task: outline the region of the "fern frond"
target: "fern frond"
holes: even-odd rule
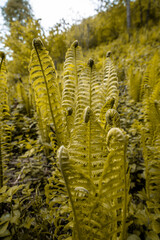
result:
[[[99,124],[96,119],[96,117],[93,112],[89,107],[87,107],[84,112],[84,122],[83,122],[75,128],[73,132],[72,139],[69,146],[69,152],[70,156],[74,161],[74,163],[76,167],[81,169],[82,168],[84,173],[91,178],[95,185],[98,185],[99,177],[101,174],[103,169],[103,165],[105,161],[106,153],[105,145],[106,147],[105,138],[105,133]]]
[[[82,60],[82,53],[81,49],[78,44],[78,42],[77,40],[73,42],[71,46],[68,50],[66,54],[66,59],[64,65],[64,87],[62,95],[62,105],[65,111],[69,136],[70,134],[70,132],[73,127],[74,123],[75,112],[75,108],[76,104],[77,96],[78,80],[82,69],[84,65],[83,61]]]
[[[154,87],[160,82],[159,74],[160,74],[159,70],[160,62],[159,56],[156,52],[155,54],[149,62],[145,73],[143,78],[142,79],[141,87],[140,98],[143,99],[145,97],[146,89],[148,89],[148,94],[150,95],[153,91]]]
[[[100,179],[99,190],[99,199],[102,199],[104,206],[108,206],[110,213],[110,217],[108,223],[106,223],[108,231],[109,236],[111,237],[107,239],[122,239],[120,240],[126,239],[126,222],[128,209],[129,197],[129,180],[128,165],[126,159],[126,138],[123,132],[118,128],[111,128],[107,135],[107,145],[109,152],[107,159],[105,163],[104,168],[102,175]]]
[[[87,66],[84,68],[83,69],[80,76],[78,84],[77,99],[76,110],[75,121],[75,125],[79,125],[83,120],[83,116],[84,110],[88,105],[98,119],[100,113],[100,109],[102,104],[101,101],[102,101],[100,91],[100,82],[94,63],[95,62],[91,59],[90,59]]]
[[[103,105],[101,109],[100,116],[100,121],[103,128],[105,127],[106,122],[105,115],[108,109],[112,109],[112,108],[116,109],[118,105],[118,94],[119,96],[118,87],[118,81],[117,74],[115,70],[114,66],[111,59],[110,58],[110,54],[107,54],[107,56],[105,64],[105,74],[104,79],[102,83],[101,90],[102,88],[102,93]]]
[[[156,53],[151,60],[148,66],[147,73],[144,75],[147,76],[147,84],[143,88],[143,117],[144,119],[143,126],[141,130],[141,138],[145,168],[145,177],[146,183],[145,187],[146,189],[147,205],[149,209],[150,218],[153,211],[160,207],[160,189],[159,187],[160,183],[159,178],[160,180],[159,167],[160,169],[159,158],[160,150],[159,141],[160,137],[159,133],[160,129],[160,93],[159,89],[160,89],[159,66],[159,57]]]
[[[7,163],[6,161],[8,160],[8,156],[7,152],[11,149],[9,148],[7,143],[9,143],[11,139],[11,135],[10,126],[9,126],[7,121],[8,121],[10,114],[9,115],[8,96],[8,90],[6,74],[5,58],[5,54],[2,52],[0,52],[0,97],[1,95],[0,100],[0,189],[3,185],[4,173],[3,173]]]
[[[57,140],[59,146],[65,142],[65,129],[64,118],[61,104],[61,100],[60,96],[59,89],[56,79],[56,74],[54,66],[52,61],[41,41],[40,39],[34,39],[33,42],[34,49],[32,51],[31,56],[31,60],[29,68],[30,72],[30,77],[35,94],[36,98],[35,96],[36,103],[41,111],[42,119],[45,123],[46,124],[53,124],[55,129]]]
[[[86,236],[90,236],[87,232],[91,233],[90,232],[90,228],[88,229],[89,210],[92,203],[88,200],[90,199],[94,199],[90,196],[93,194],[93,185],[91,181],[81,170],[74,166],[72,158],[69,156],[69,152],[67,150],[63,145],[59,150],[59,156],[60,166],[67,189],[68,194],[71,204],[73,212],[74,218],[74,226],[73,239],[78,240],[86,239],[85,238]]]
[[[142,74],[140,70],[141,69],[134,69],[133,66],[131,66],[128,71],[128,76],[129,88],[129,92],[131,97],[135,102],[139,102],[141,100],[140,96],[140,92],[142,79]]]
[[[50,223],[55,225],[54,226],[54,238],[60,239],[65,237],[66,240],[67,238],[67,232],[70,233],[73,227],[73,216],[69,200],[67,193],[67,191],[63,177],[59,168],[59,164],[55,163],[54,162],[53,168],[54,166],[54,172],[53,170],[52,175],[48,180],[48,184],[45,185],[45,190],[46,202],[48,205],[49,210],[50,214]],[[64,235],[61,233],[64,232]]]
[[[109,109],[106,113],[106,123],[108,126],[109,127],[119,127],[120,125],[120,117],[118,112],[114,109]]]

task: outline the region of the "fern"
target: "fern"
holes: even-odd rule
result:
[[[107,145],[109,153],[105,164],[103,173],[100,180],[99,193],[99,199],[103,199],[105,205],[108,206],[108,210],[110,211],[110,215],[111,219],[109,220],[108,229],[108,233],[110,237],[113,233],[113,239],[122,239],[120,240],[126,239],[126,232],[127,226],[126,222],[127,218],[127,211],[129,200],[129,180],[128,165],[126,161],[126,137],[124,133],[118,128],[111,128],[107,135]]]
[[[6,73],[5,58],[5,54],[2,52],[0,52],[0,97],[1,95],[0,102],[0,189],[3,185],[4,181],[4,174],[3,172],[6,167],[7,161],[6,163],[8,156],[7,152],[8,150],[8,146],[7,141],[9,144],[11,136],[10,133],[10,128],[7,121],[9,116],[8,96],[8,91]]]
[[[160,206],[160,180],[159,182],[160,176],[160,170],[159,172],[160,166],[159,156],[160,150],[160,140],[159,142],[160,136],[159,132],[160,130],[160,98],[159,91],[160,87],[159,70],[158,68],[159,64],[159,59],[156,53],[151,60],[148,67],[147,72],[144,77],[147,82],[145,82],[145,86],[142,85],[143,93],[143,97],[142,101],[143,105],[143,118],[144,120],[141,127],[141,137],[142,145],[145,170],[144,169],[146,183],[145,185],[146,195],[145,199],[147,203],[148,216],[151,223],[154,224],[153,213],[157,212]],[[158,233],[157,231],[156,229],[156,233]],[[144,85],[144,80],[143,83]]]
[[[129,91],[130,95],[135,102],[139,102],[140,100],[140,92],[141,88],[142,76],[141,69],[133,68],[133,66],[131,66],[128,71],[128,79]]]
[[[32,84],[35,94],[35,100],[38,107],[41,113],[42,119],[42,120],[46,125],[49,124],[53,124],[56,134],[57,142],[59,146],[65,142],[65,131],[64,118],[62,110],[61,101],[58,84],[57,83],[56,78],[56,74],[54,66],[52,61],[47,52],[40,39],[34,39],[33,42],[34,49],[32,51],[31,56],[31,60],[29,68],[30,72],[30,76]]]
[[[126,153],[126,140],[124,134],[117,128],[113,128],[108,132],[107,140],[109,151],[108,157],[106,159],[106,149],[102,151],[103,147],[101,142],[101,152],[95,145],[98,145],[99,140],[96,133],[94,136],[94,144],[91,141],[91,152],[82,146],[80,134],[85,137],[84,133],[77,132],[77,140],[79,145],[76,147],[77,151],[75,153],[75,145],[71,145],[68,150],[62,146],[59,151],[60,164],[62,172],[64,178],[74,214],[75,232],[72,239],[116,239],[125,239],[127,226],[126,222],[129,197],[128,190],[129,192],[129,179],[128,168],[125,155]],[[94,121],[90,118],[90,122]]]
[[[74,226],[73,239],[77,240],[86,239],[90,240],[95,239],[125,239],[126,229],[127,229],[126,222],[127,209],[129,200],[128,194],[129,188],[129,177],[125,154],[126,154],[126,141],[123,133],[117,128],[108,132],[108,145],[111,141],[115,149],[109,148],[109,156],[106,147],[106,132],[101,126],[101,122],[98,121],[101,111],[101,106],[103,105],[102,98],[101,84],[92,59],[90,59],[87,66],[82,69],[81,74],[78,80],[76,109],[75,114],[75,123],[68,148],[62,146],[59,150],[59,154],[60,166],[65,183],[72,208],[74,217]],[[119,126],[119,116],[115,109],[111,109],[107,111],[105,122],[105,126],[107,124],[107,131],[114,126]],[[115,108],[117,105],[117,98],[116,83],[114,82],[109,83],[108,92],[109,96],[114,100]],[[121,181],[119,181],[120,175],[121,177]],[[113,137],[111,132],[114,132]],[[111,86],[113,83],[113,89]]]
[[[106,120],[105,115],[108,109],[112,109],[112,108],[116,109],[118,104],[118,94],[119,96],[118,87],[118,81],[117,74],[115,70],[114,66],[110,57],[110,51],[107,55],[105,65],[105,72],[104,79],[102,83],[102,88],[101,86],[102,92],[103,106],[101,109],[100,117],[100,121],[103,128],[105,127]]]
[[[97,118],[99,118],[98,117],[100,113],[100,109],[102,104],[101,101],[100,86],[100,82],[98,74],[95,67],[94,62],[92,59],[90,59],[87,66],[83,69],[80,76],[78,85],[77,100],[76,108],[75,125],[79,125],[83,120],[83,114],[86,107],[89,107],[93,112]]]
[[[68,130],[69,137],[70,135],[71,129],[73,128],[75,117],[75,111],[77,96],[77,90],[79,78],[82,69],[84,65],[83,61],[82,60],[82,53],[81,49],[78,45],[78,41],[77,40],[73,42],[71,46],[68,50],[66,54],[66,59],[64,65],[64,88],[62,94],[62,105],[64,109],[65,113]]]

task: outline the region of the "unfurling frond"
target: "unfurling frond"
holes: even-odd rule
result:
[[[91,207],[93,203],[92,204],[90,200],[93,198],[93,185],[91,181],[88,176],[83,173],[82,169],[80,169],[75,166],[74,167],[74,162],[67,149],[63,146],[59,149],[59,158],[60,166],[62,173],[65,182],[72,208],[74,217],[74,226],[73,239],[77,240],[81,240],[85,239],[86,236],[92,236],[91,229],[88,225],[89,223],[89,216]]]
[[[42,121],[46,124],[45,125],[53,124],[56,135],[58,145],[60,145],[65,142],[65,131],[64,118],[62,109],[61,105],[61,101],[58,84],[57,82],[55,69],[52,60],[48,54],[48,53],[43,45],[42,41],[38,38],[33,40],[33,44],[34,48],[32,51],[31,56],[31,60],[29,68],[30,72],[30,76],[35,95],[36,104],[39,109],[40,112],[42,117]]]
[[[104,168],[102,175],[100,179],[99,190],[99,199],[102,199],[102,204],[103,208],[108,207],[109,211],[109,218],[106,222],[106,227],[108,231],[108,239],[119,239],[123,240],[126,239],[126,225],[127,211],[129,199],[129,182],[128,165],[126,161],[126,138],[123,132],[118,128],[111,128],[107,135],[107,145],[109,152],[107,159],[105,163]]]
[[[114,109],[109,109],[106,113],[106,122],[109,126],[114,127],[119,127],[120,123],[120,117],[118,112]]]

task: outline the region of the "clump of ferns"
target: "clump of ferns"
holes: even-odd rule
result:
[[[117,76],[110,58],[106,59],[106,72],[103,84],[99,81],[93,59],[90,59],[87,66],[84,66],[78,79],[76,103],[75,108],[74,123],[72,126],[72,133],[69,144],[67,148],[63,146],[59,148],[59,156],[60,166],[65,182],[73,213],[74,226],[73,231],[73,239],[125,239],[126,233],[126,217],[129,199],[128,195],[129,187],[129,179],[128,168],[125,157],[126,153],[126,137],[122,130],[119,129],[119,116],[116,110],[118,101]],[[121,183],[117,181],[120,176],[123,178]],[[71,106],[70,109],[74,109],[74,105]],[[108,144],[106,146],[106,134]]]
[[[159,185],[160,173],[159,168],[160,170],[160,162],[159,158],[160,150],[160,133],[159,135],[160,129],[160,96],[159,92],[160,86],[159,68],[158,67],[160,62],[157,54],[155,54],[151,60],[149,64],[143,79],[141,87],[142,106],[143,118],[143,122],[139,125],[139,129],[141,134],[141,140],[142,152],[144,160],[145,188],[145,193],[143,190],[139,195],[141,199],[145,201],[147,206],[145,210],[147,215],[148,221],[147,229],[151,231],[155,238],[156,239],[159,232],[158,226],[159,218],[157,214],[159,213],[160,199],[160,190]],[[144,220],[141,221],[144,222]]]
[[[67,52],[64,67],[64,88],[62,94],[62,100],[58,90],[55,69],[52,61],[39,38],[33,41],[34,48],[31,55],[30,72],[30,76],[36,97],[35,100],[41,115],[43,125],[51,124],[55,134],[54,140],[59,148],[59,159],[60,165],[56,164],[50,184],[45,188],[47,201],[55,209],[51,212],[58,217],[53,220],[56,227],[55,232],[55,237],[58,237],[58,229],[62,228],[62,220],[68,211],[70,214],[72,208],[72,214],[66,218],[68,222],[73,215],[73,239],[107,239],[121,239],[125,239],[127,229],[126,220],[129,197],[128,198],[129,180],[128,166],[126,160],[126,139],[125,134],[119,127],[119,116],[116,110],[118,103],[118,78],[108,52],[105,67],[105,75],[102,83],[93,61],[91,58],[87,65],[83,62],[81,49],[78,45],[78,41],[74,42]],[[54,189],[52,193],[49,188]],[[70,237],[67,231],[66,236]]]

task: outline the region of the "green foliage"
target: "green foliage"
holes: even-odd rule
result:
[[[10,26],[11,26],[11,23],[17,21],[21,23],[22,25],[26,25],[26,19],[32,18],[33,16],[31,7],[28,1],[26,0],[8,0],[4,7],[1,8],[3,17],[6,22],[7,25]]]
[[[11,30],[13,39],[8,37],[8,46],[13,47],[12,59],[8,64],[9,89],[6,85],[6,74],[4,58],[4,54],[1,53],[0,91],[2,96],[1,101],[1,149],[2,154],[0,160],[4,185],[0,189],[0,239],[76,239],[90,239],[121,240],[140,239],[145,240],[160,239],[160,215],[159,208],[160,204],[159,179],[160,128],[159,69],[159,26],[154,26],[151,30],[143,29],[134,31],[129,43],[127,33],[117,36],[125,30],[125,8],[123,4],[113,6],[108,10],[108,15],[104,12],[95,17],[83,21],[82,25],[74,26],[69,30],[60,31],[61,26],[57,25],[45,40],[45,44],[38,38],[33,41],[33,49],[30,57],[31,39],[42,35],[39,23],[33,20],[27,23],[26,28],[15,21]],[[103,44],[85,53],[83,57],[78,41],[74,41],[67,51],[63,71],[62,66],[57,65],[61,72],[57,72],[46,47],[49,51],[55,63],[63,62],[66,46],[77,33],[81,44],[87,49],[100,43],[107,41],[108,45]],[[133,26],[140,23],[140,13],[137,9]],[[143,23],[147,14],[144,10],[146,3],[142,3],[143,9]],[[28,77],[27,66],[30,58],[30,79]],[[139,2],[135,1],[130,4],[133,12],[134,6]],[[11,109],[10,117],[8,113],[8,101]],[[156,9],[156,18],[152,17],[153,21],[157,21],[158,17]],[[87,63],[83,60],[91,57]],[[154,7],[152,0],[151,13]],[[148,25],[152,26],[152,22],[148,21]],[[58,158],[56,155],[58,147]],[[103,24],[105,20],[108,24]]]
[[[4,42],[5,47],[9,48],[10,52],[11,62],[10,60],[8,68],[9,70],[9,83],[11,80],[11,84],[12,84],[20,78],[26,85],[28,82],[28,67],[30,59],[30,53],[32,49],[32,40],[37,37],[39,37],[43,38],[43,36],[39,21],[37,20],[28,20],[30,21],[26,21],[26,26],[21,25],[18,21],[12,23],[11,25],[10,32],[6,34],[6,36],[3,42]]]
[[[6,55],[2,52],[0,52],[0,93],[1,97],[0,104],[0,188],[3,187],[4,173],[4,169],[6,168],[5,164],[8,156],[7,152],[8,148],[7,141],[9,145],[10,139],[10,128],[7,121],[9,117],[8,95],[7,93],[8,89],[6,75],[5,56]]]

